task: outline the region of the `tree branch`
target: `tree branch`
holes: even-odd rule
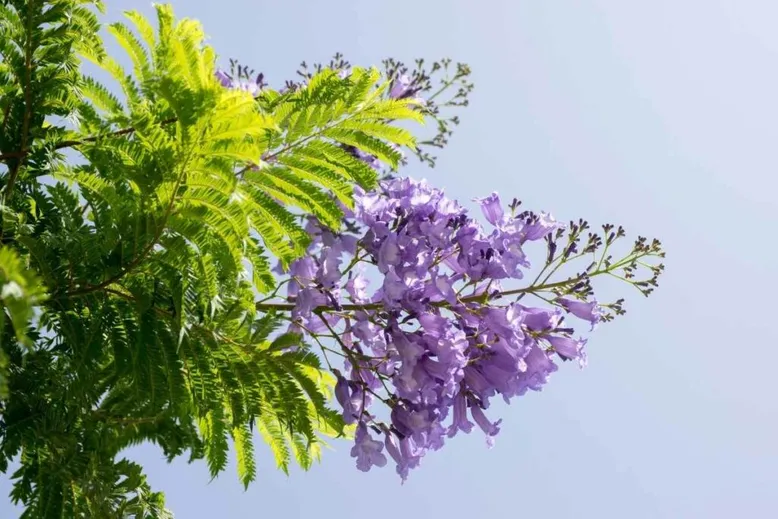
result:
[[[553,283],[527,287],[519,289],[508,290],[495,293],[492,298],[536,292],[565,286],[577,283],[587,278],[609,272],[604,270],[585,275],[577,276],[566,280]],[[319,313],[345,310],[354,311],[378,310],[384,307],[384,303],[368,303],[364,304],[341,304],[338,309],[328,306],[320,306],[312,309],[312,313]],[[255,306],[257,310],[264,312],[273,311],[289,312],[293,310],[296,305],[291,303],[257,303]],[[459,302],[464,304],[471,303],[485,303],[490,297],[488,293],[484,293],[460,298]],[[448,301],[432,302],[431,306],[442,308],[449,308],[452,306]]]

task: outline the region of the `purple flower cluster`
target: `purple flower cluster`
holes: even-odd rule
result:
[[[247,73],[243,74],[231,75],[222,70],[217,70],[216,77],[223,86],[232,89],[248,91],[251,95],[255,96],[267,85],[264,81],[264,75],[260,73],[253,79],[248,77]]]
[[[356,426],[352,454],[360,471],[385,466],[390,456],[403,480],[429,450],[439,450],[448,438],[480,428],[491,446],[502,421],[491,421],[484,412],[498,394],[507,402],[532,390],[539,391],[557,368],[556,360],[576,360],[584,367],[586,341],[564,323],[566,313],[594,325],[623,314],[622,299],[604,306],[595,301],[589,280],[593,276],[612,273],[649,296],[665,266],[648,264],[641,258],[664,257],[659,241],[638,237],[630,254],[617,261],[608,253],[612,244],[625,235],[623,228],[605,224],[602,235],[589,231],[587,221],[571,222],[567,230],[546,213],[517,212],[518,201],[505,208],[496,193],[477,200],[489,227],[485,229],[460,205],[423,181],[404,178],[384,180],[378,189],[367,193],[356,188],[354,210],[343,207],[347,232],[334,233],[309,217],[306,231],[313,237],[308,254],[278,273],[288,274],[286,302],[256,305],[290,312],[290,331],[301,333],[316,341],[336,378],[335,396],[346,424]],[[465,80],[470,68],[458,63],[455,76],[426,101],[417,96],[431,90],[430,76],[420,68],[409,75],[403,65],[392,60],[385,62],[390,83],[384,95],[391,99],[413,99],[437,120],[438,133],[428,144],[443,148],[458,118],[441,119],[434,98],[454,83],[460,89],[445,105],[465,106],[472,85]],[[248,91],[256,97],[265,86],[264,78],[232,62],[232,75],[219,70],[216,76],[224,87]],[[547,261],[535,280],[522,288],[512,288],[531,266],[524,249],[526,243],[546,241]],[[584,272],[560,282],[545,283],[562,266],[583,256],[593,260]],[[376,170],[386,172],[386,166],[374,156],[353,146],[342,145],[347,151]],[[303,62],[300,82],[287,81],[281,92],[296,91],[313,75]],[[342,80],[350,76],[350,67],[338,54],[330,65]],[[522,297],[531,294],[548,303],[546,307],[524,306]],[[343,373],[329,361],[334,354],[344,358]],[[415,150],[422,161],[434,166],[434,156]],[[448,70],[449,60],[434,63],[431,71]],[[635,277],[640,268],[652,271],[649,279]],[[567,245],[559,243],[567,231]],[[403,165],[406,156],[397,148]]]
[[[494,396],[501,395],[506,402],[531,390],[540,390],[556,367],[555,358],[585,362],[584,339],[574,337],[572,328],[562,326],[565,312],[596,325],[602,313],[597,303],[556,297],[548,308],[526,306],[506,297],[523,291],[503,289],[502,284],[521,279],[529,263],[523,249],[527,242],[542,240],[562,227],[548,214],[506,212],[496,193],[478,201],[491,229],[485,230],[462,206],[425,182],[402,178],[383,182],[378,191],[356,191],[354,210],[346,214],[361,232],[336,234],[310,220],[308,230],[314,238],[308,255],[289,266],[288,296],[294,303],[291,328],[318,340],[336,341],[338,348],[322,347],[326,356],[339,355],[345,359],[345,374],[334,369],[337,379],[335,393],[346,423],[357,425],[353,455],[361,471],[386,464],[389,455],[403,480],[429,450],[437,450],[460,431],[469,433],[476,424],[484,433],[490,446],[500,429],[500,420],[492,421],[484,414]],[[385,404],[389,412],[383,420],[372,410],[376,401]],[[373,290],[365,266],[375,270]]]
[[[420,83],[406,74],[398,74],[392,81],[389,92],[389,97],[393,99],[402,99],[415,97],[416,101],[423,104],[424,103],[423,99],[416,97],[422,87]]]

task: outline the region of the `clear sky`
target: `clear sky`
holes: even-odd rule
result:
[[[299,60],[320,61],[341,50],[353,64],[370,65],[389,55],[401,59],[449,57],[472,65],[476,87],[461,126],[433,171],[414,164],[405,172],[428,179],[462,201],[496,191],[564,219],[583,217],[594,223],[622,223],[630,233],[660,237],[669,253],[662,287],[649,300],[628,291],[628,316],[600,328],[589,341],[589,367],[582,371],[566,363],[544,390],[497,408],[505,420],[494,450],[486,450],[482,435],[459,436],[442,451],[429,454],[403,487],[391,468],[360,474],[342,443],[309,473],[280,474],[261,448],[259,481],[244,493],[233,471],[210,483],[205,463],[167,465],[153,446],[133,451],[178,517],[372,519],[532,517],[597,519],[778,517],[778,335],[774,308],[778,282],[775,234],[778,223],[778,37],[778,3],[770,1],[480,0],[371,1],[365,0],[173,0],[177,15],[201,19],[224,63],[231,56],[264,72],[275,85],[292,76]],[[148,0],[109,0],[112,19],[126,7],[152,14]],[[15,516],[4,498],[0,503],[0,517]],[[0,478],[0,495],[7,495],[8,481]]]

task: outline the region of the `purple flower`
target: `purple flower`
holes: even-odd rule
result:
[[[401,253],[396,235],[391,234],[384,240],[378,251],[378,268],[381,273],[386,274],[390,267],[401,267]]]
[[[448,436],[452,437],[459,431],[469,434],[472,431],[473,425],[467,418],[467,400],[463,393],[460,392],[454,399],[453,408],[453,421],[448,431]]]
[[[425,405],[438,400],[437,392],[435,392],[437,385],[435,381],[419,362],[401,363],[392,379],[398,397],[406,399],[410,402]]]
[[[535,344],[524,359],[526,363],[526,370],[518,375],[515,381],[511,385],[511,390],[506,392],[506,397],[518,396],[523,395],[528,390],[540,391],[547,381],[549,375],[558,369],[556,365],[551,359],[549,354]]]
[[[442,316],[427,312],[417,317],[417,318],[425,333],[430,335],[431,337],[438,338],[445,336],[447,331],[450,326],[449,320]]]
[[[388,267],[385,276],[383,286],[383,294],[385,303],[390,306],[395,306],[397,302],[401,301],[408,289],[408,288],[404,282],[397,273],[394,267]]]
[[[395,405],[391,412],[392,425],[404,436],[409,436],[429,431],[436,419],[431,410],[422,408],[417,410],[400,405]]]
[[[295,306],[292,312],[294,318],[298,316],[308,319],[312,316],[313,310],[318,307],[327,305],[328,301],[324,293],[315,288],[306,287],[296,292]]]
[[[362,151],[358,149],[354,149],[354,155],[361,160],[369,165],[374,169],[379,170],[382,168],[383,164],[374,156]]]
[[[422,360],[422,365],[425,370],[431,379],[436,382],[436,387],[433,391],[433,401],[440,400],[440,396],[447,398],[452,398],[459,388],[459,383],[462,379],[464,375],[463,368],[467,360],[464,355],[460,355],[461,362],[445,363],[433,360],[427,357]]]
[[[583,349],[587,341],[586,339],[580,339],[576,340],[570,337],[555,335],[552,335],[545,337],[559,356],[566,360],[577,359],[582,359],[582,365],[585,364],[585,355]]]
[[[407,479],[409,470],[418,466],[422,455],[424,454],[424,450],[418,447],[412,437],[406,437],[399,441],[392,433],[387,432],[385,442],[387,451],[397,464],[396,469],[403,482]]]
[[[369,281],[363,273],[359,272],[347,282],[345,287],[347,292],[354,303],[363,303],[368,301],[369,297],[366,290],[368,286]]]
[[[501,222],[504,216],[504,211],[497,193],[493,192],[489,197],[473,199],[478,202],[484,215],[489,223],[496,226]]]
[[[334,247],[325,247],[321,254],[321,263],[316,275],[316,280],[326,289],[331,289],[335,288],[342,275],[339,269],[341,261],[341,249]]]
[[[372,439],[364,422],[360,422],[357,428],[355,436],[355,444],[351,450],[351,456],[356,458],[356,465],[359,470],[365,472],[369,471],[372,466],[382,467],[385,466],[387,461],[385,456],[382,452],[384,445],[380,442]]]
[[[412,95],[411,91],[411,79],[408,75],[404,74],[398,78],[393,81],[389,94],[390,97],[394,99],[399,99]]]
[[[454,284],[458,278],[457,276],[450,276],[443,274],[439,274],[437,269],[430,272],[430,279],[425,288],[424,296],[434,301],[446,301],[452,304],[456,304],[456,292],[454,288]]]
[[[390,331],[390,335],[392,339],[392,344],[396,349],[404,365],[415,365],[416,363],[426,351],[424,347],[413,337],[398,329]]]
[[[218,69],[215,74],[217,79],[218,79],[222,86],[227,87],[231,86],[232,82],[232,78],[222,70]]]
[[[511,304],[505,307],[489,308],[485,309],[482,321],[484,328],[508,340],[521,339],[523,336],[522,325],[525,314],[519,304]]]
[[[556,329],[559,325],[561,318],[561,313],[558,309],[530,308],[522,306],[523,314],[523,323],[530,331],[542,331]]]
[[[487,436],[487,445],[491,448],[494,444],[493,438],[500,432],[499,424],[503,421],[500,419],[493,423],[488,420],[480,406],[475,404],[470,406],[472,417],[476,423]]]
[[[385,444],[386,450],[396,463],[398,467],[403,464],[404,460],[400,449],[400,445],[398,440],[388,429],[385,433]],[[407,471],[403,479],[404,481],[407,476]]]
[[[493,384],[491,384],[484,375],[482,371],[473,365],[469,365],[464,370],[464,379],[469,389],[475,394],[484,402],[488,402],[488,398],[494,395],[496,391]]]
[[[357,338],[362,341],[363,346],[371,349],[375,355],[382,356],[387,353],[387,348],[386,337],[381,327],[367,320],[361,320],[352,326],[352,331]]]
[[[374,192],[364,192],[357,186],[354,191],[354,195],[355,217],[364,222],[370,230],[376,223],[382,219],[382,213],[387,209],[387,200],[380,193]]]
[[[316,275],[317,267],[313,257],[307,256],[294,261],[289,267],[288,274],[291,279],[287,287],[287,295],[294,298],[302,287],[307,287],[314,282]]]
[[[343,409],[343,419],[346,424],[352,424],[357,422],[360,418],[363,412],[363,406],[367,406],[367,396],[358,384],[349,381],[342,376],[338,370],[333,370],[337,379],[335,390],[336,399]]]
[[[541,213],[526,223],[522,230],[522,241],[536,241],[545,238],[545,236],[554,231],[561,228],[564,228],[564,225],[556,221],[550,214],[545,213]]]
[[[566,310],[575,316],[583,320],[590,322],[593,330],[598,322],[600,321],[602,314],[602,308],[598,305],[596,300],[586,302],[568,299],[569,298],[558,298],[556,301]]]
[[[439,421],[436,421],[425,435],[425,444],[427,448],[434,450],[439,450],[444,446],[446,437],[446,429],[441,425]]]
[[[259,92],[260,88],[256,82],[247,80],[233,80],[230,86],[235,89],[245,91],[249,93],[254,96]]]

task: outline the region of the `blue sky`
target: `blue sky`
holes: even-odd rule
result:
[[[154,447],[135,449],[132,456],[144,463],[156,488],[165,490],[177,517],[389,518],[406,517],[680,518],[773,517],[778,513],[778,377],[773,375],[778,358],[773,296],[778,286],[773,237],[778,223],[778,34],[775,30],[778,4],[768,1],[526,1],[328,1],[173,0],[177,15],[200,19],[224,61],[233,56],[261,71],[276,85],[292,75],[300,60],[321,61],[341,50],[353,64],[371,65],[390,55],[401,59],[449,57],[472,65],[476,89],[459,129],[433,171],[414,164],[406,173],[426,178],[463,202],[495,190],[563,219],[584,217],[593,223],[622,223],[630,233],[660,237],[668,251],[667,270],[658,293],[648,300],[628,291],[628,315],[597,330],[589,343],[589,367],[581,372],[570,363],[554,375],[546,389],[497,408],[505,420],[495,448],[487,451],[482,435],[459,436],[442,451],[430,454],[402,487],[391,468],[364,474],[355,470],[346,445],[339,444],[309,473],[280,474],[261,448],[259,480],[245,493],[231,471],[210,482],[205,464],[166,463]],[[148,0],[109,1],[111,19],[128,7],[152,14]],[[0,517],[15,514],[2,499]],[[0,477],[0,494],[7,495],[8,482]]]

